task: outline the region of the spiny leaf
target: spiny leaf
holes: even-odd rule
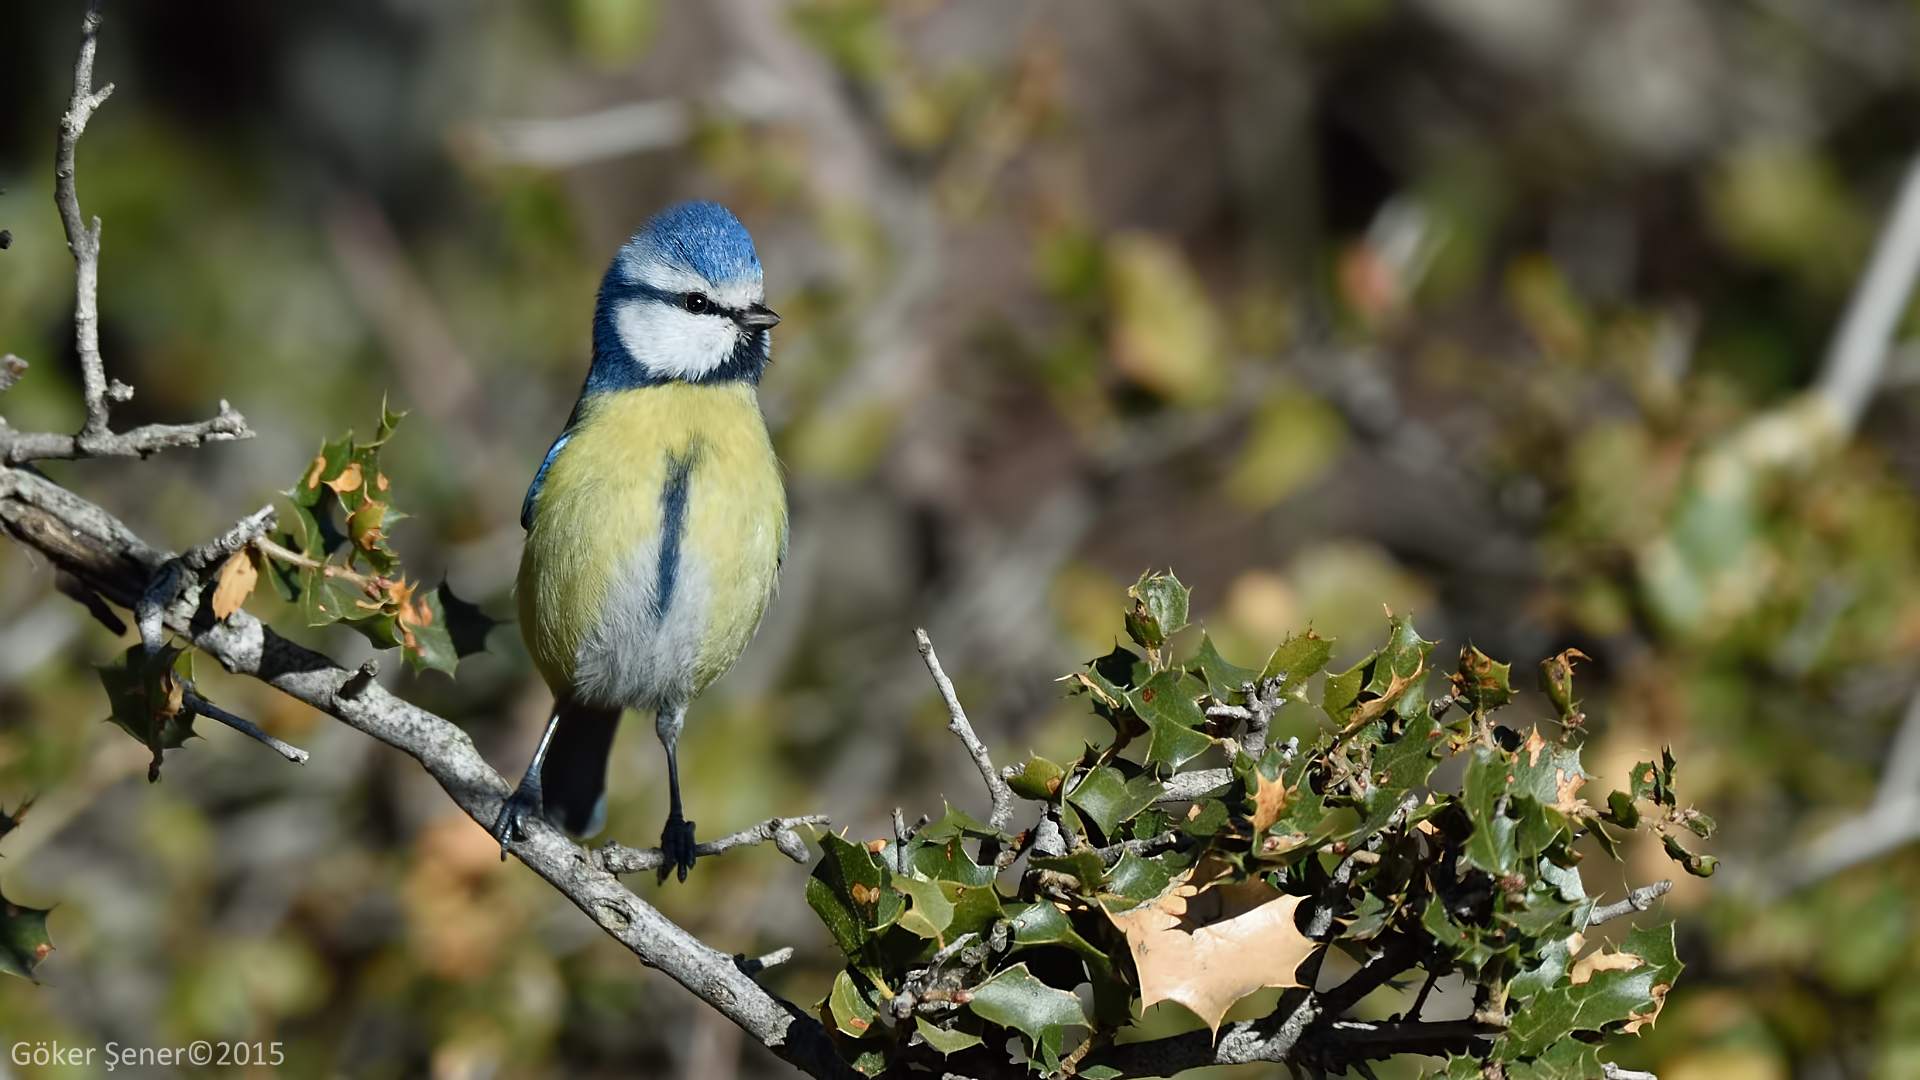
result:
[[[1184,874],[1159,898],[1107,916],[1127,939],[1139,979],[1142,1009],[1164,1000],[1178,1001],[1215,1032],[1229,1007],[1260,988],[1299,986],[1294,970],[1318,946],[1295,927],[1294,912],[1305,897],[1283,895],[1259,881],[1200,889]]]
[[[1031,755],[1019,771],[1006,779],[1009,787],[1019,797],[1045,802],[1050,802],[1058,795],[1065,773],[1062,767],[1048,760]]]
[[[1221,657],[1210,636],[1203,634],[1199,647],[1186,666],[1188,671],[1204,679],[1212,696],[1220,701],[1237,703],[1243,700],[1242,685],[1259,680],[1260,672],[1232,664]]]
[[[1556,656],[1541,662],[1538,671],[1538,683],[1540,689],[1554,706],[1559,717],[1564,722],[1571,722],[1580,712],[1580,703],[1574,699],[1572,681],[1574,660],[1591,659],[1577,649],[1567,649]]]
[[[1149,773],[1137,772],[1130,777],[1113,765],[1100,765],[1090,770],[1077,781],[1066,798],[1100,829],[1102,836],[1112,838],[1118,825],[1151,805],[1164,789]]]
[[[837,1030],[853,1039],[865,1038],[875,1026],[878,1016],[877,1011],[856,981],[872,986],[864,979],[844,969],[837,974],[831,989],[827,1004]]]
[[[1167,639],[1188,625],[1189,591],[1171,572],[1163,576],[1147,571],[1127,593],[1134,602],[1126,617],[1126,624],[1129,635],[1135,642],[1151,649],[1157,649],[1164,645]]]
[[[1474,712],[1483,714],[1502,708],[1512,700],[1513,694],[1510,684],[1510,664],[1496,662],[1470,644],[1462,648],[1457,672],[1449,677],[1453,685],[1453,695]]]
[[[1071,992],[1054,988],[1032,975],[1024,962],[1001,971],[974,989],[968,1009],[984,1020],[1025,1034],[1031,1046],[1031,1057],[1049,1073],[1058,1072],[1063,1031],[1066,1026],[1087,1024],[1087,1020],[1078,998]]]
[[[192,712],[185,707],[184,696],[191,673],[191,655],[168,646],[149,658],[142,644],[135,644],[112,662],[99,668],[100,679],[108,696],[111,712],[108,719],[155,752],[157,764],[159,751],[181,747],[187,739],[194,737]],[[157,778],[157,771],[150,769],[150,778]]]
[[[1203,753],[1214,744],[1214,740],[1200,729],[1205,725],[1205,715],[1183,685],[1184,674],[1176,671],[1164,671],[1155,675],[1130,696],[1137,704],[1138,713],[1151,730],[1151,739],[1146,757],[1149,762],[1177,768]]]
[[[1281,679],[1280,692],[1281,696],[1302,699],[1308,681],[1323,669],[1330,659],[1334,640],[1320,637],[1309,629],[1302,634],[1291,636],[1271,654],[1259,677],[1261,683],[1274,679]]]
[[[1672,983],[1683,968],[1675,956],[1672,925],[1634,931],[1607,960],[1573,964],[1566,982],[1534,997],[1529,1007],[1518,1012],[1496,1048],[1496,1056],[1505,1062],[1537,1057],[1574,1032],[1603,1031],[1614,1025],[1633,1025],[1635,1030],[1656,1018]]]
[[[53,949],[46,927],[47,910],[27,908],[13,903],[0,894],[0,972],[34,981],[33,972]]]
[[[942,1028],[930,1018],[922,1017],[915,1020],[915,1031],[925,1043],[944,1056],[952,1054],[980,1044],[982,1040],[979,1034],[963,1030],[957,1026],[953,1028]]]

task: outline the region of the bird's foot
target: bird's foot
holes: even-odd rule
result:
[[[501,845],[501,861],[507,860],[507,844],[511,841],[525,839],[530,836],[528,825],[531,821],[541,818],[543,814],[542,794],[538,782],[524,782],[513,792],[505,803],[490,833]]]
[[[685,882],[695,861],[695,838],[694,823],[683,819],[676,813],[669,816],[661,837],[661,849],[666,860],[658,870],[658,881],[663,883],[669,872],[677,872],[678,881]]]

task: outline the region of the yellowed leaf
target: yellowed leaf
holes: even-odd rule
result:
[[[1127,375],[1156,396],[1181,404],[1204,404],[1217,399],[1227,386],[1223,331],[1209,291],[1176,246],[1161,237],[1136,232],[1116,237],[1109,246],[1109,286],[1113,309],[1112,350],[1116,362]]]
[[[211,601],[211,609],[216,619],[225,619],[241,607],[257,585],[259,573],[249,551],[244,550],[235,553],[224,563],[219,572],[215,589]]]
[[[1602,950],[1577,960],[1569,970],[1569,982],[1574,985],[1580,985],[1589,981],[1595,973],[1608,970],[1632,971],[1645,963],[1640,956],[1626,952],[1610,952]]]
[[[1552,808],[1568,814],[1575,814],[1585,805],[1585,801],[1577,797],[1576,792],[1586,782],[1586,778],[1578,773],[1570,774],[1563,769],[1555,768],[1556,798]]]
[[[1216,1032],[1227,1011],[1238,1001],[1264,987],[1297,987],[1295,970],[1318,946],[1295,928],[1295,910],[1305,897],[1283,895],[1258,880],[1199,889],[1183,873],[1159,898],[1122,912],[1109,912],[1109,918],[1126,936],[1140,980],[1143,1009],[1165,999],[1181,1003]]]

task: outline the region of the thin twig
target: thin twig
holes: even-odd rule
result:
[[[194,712],[225,724],[266,745],[288,760],[297,764],[305,764],[310,756],[307,751],[293,746],[271,735],[250,722],[215,705],[198,696],[196,692],[188,691],[183,696],[184,705]]]
[[[1666,894],[1673,886],[1673,881],[1664,879],[1630,891],[1625,899],[1615,903],[1594,908],[1588,923],[1590,927],[1636,912],[1644,912],[1650,908],[1654,900]]]
[[[90,0],[82,25],[82,36],[68,111],[62,116],[56,162],[56,199],[68,245],[76,263],[75,341],[82,371],[86,418],[81,434],[82,438],[105,436],[109,431],[108,386],[99,349],[97,296],[100,224],[96,217],[90,227],[82,215],[77,192],[75,161],[77,144],[93,112],[113,91],[111,83],[95,92],[91,82],[101,19],[100,0]]]
[[[378,596],[384,589],[387,583],[382,579],[363,575],[345,566],[329,563],[293,551],[263,536],[253,540],[253,545],[263,554],[273,559],[308,569],[319,570],[324,576],[345,581],[367,592],[369,596]]]
[[[1651,1072],[1624,1069],[1612,1063],[1603,1063],[1605,1080],[1658,1080],[1657,1075]]]
[[[990,793],[992,807],[988,822],[994,829],[1004,829],[1011,820],[1014,809],[1014,795],[994,767],[989,753],[972,728],[951,681],[942,668],[925,629],[916,629],[915,634],[918,649],[941,694],[950,718],[949,730],[959,737],[972,757]]]
[[[823,826],[831,823],[828,815],[816,814],[798,817],[772,818],[748,829],[697,845],[695,851],[696,857],[708,857],[736,847],[772,842],[778,850],[797,863],[805,864],[811,858],[805,843],[794,830],[798,825]],[[594,852],[594,865],[608,874],[622,875],[668,866],[668,858],[660,848],[638,849],[610,843]]]

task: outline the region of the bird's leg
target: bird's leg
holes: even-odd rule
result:
[[[507,858],[507,844],[510,840],[523,839],[529,835],[525,823],[542,815],[542,794],[540,777],[546,756],[560,719],[560,709],[557,703],[530,763],[520,783],[504,804],[491,833],[501,846],[501,861]]]
[[[683,819],[677,767],[677,741],[684,724],[686,703],[661,705],[656,715],[656,731],[666,751],[670,788],[670,811],[661,839],[661,847],[666,860],[658,871],[658,881],[663,882],[670,871],[676,872],[679,880],[684,883],[695,860],[695,840],[694,823]]]

